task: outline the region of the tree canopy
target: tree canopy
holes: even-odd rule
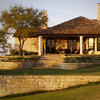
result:
[[[0,29],[0,54],[3,54],[7,52],[9,47],[10,47],[10,43],[9,45],[7,42],[8,35],[7,37],[8,33],[6,33]]]
[[[22,54],[22,50],[24,43],[30,34],[31,31],[31,34],[35,32],[36,32],[37,29],[41,28],[44,23],[45,25],[45,20],[47,20],[47,18],[43,17],[42,11],[37,10],[39,9],[33,9],[31,6],[30,8],[19,6],[12,6],[8,9],[10,10],[6,10],[2,11],[2,13],[0,19],[1,24],[2,22],[3,30],[6,32],[12,29],[13,30],[15,30],[14,35],[15,33],[14,37],[15,35],[19,40],[19,52],[20,56]]]
[[[42,15],[42,11],[37,10],[39,9],[27,8],[28,7],[25,8],[21,6],[12,6],[8,9],[10,10],[6,10],[2,11],[2,15],[0,19],[0,20],[5,31],[8,31],[10,27],[11,28],[17,30],[19,28],[31,28],[29,27],[34,28],[40,28],[44,22],[43,18],[44,20],[45,18],[44,19]]]

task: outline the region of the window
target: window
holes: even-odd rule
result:
[[[76,40],[73,40],[73,50],[76,50],[77,42]]]
[[[93,50],[93,42],[94,44],[93,38],[89,38],[89,49],[92,50]]]
[[[69,53],[75,53],[75,52],[77,48],[77,41],[74,39],[70,39],[68,42],[68,47]]]
[[[100,51],[100,37],[98,37],[97,40],[97,51]]]

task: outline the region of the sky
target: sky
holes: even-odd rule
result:
[[[47,10],[48,16],[48,27],[50,27],[61,23],[68,20],[75,18],[79,16],[83,16],[86,17],[90,19],[96,19],[97,17],[97,3],[100,3],[100,0],[0,0],[0,14],[1,12],[1,11],[5,9],[9,9],[10,6],[13,5],[11,6],[17,5],[21,5],[25,7],[31,7],[36,8],[42,10]]]
[[[61,23],[65,21],[67,21],[80,16],[83,16],[90,19],[97,19],[97,3],[100,3],[100,0],[0,0],[0,14],[1,16],[1,12],[6,9],[7,10],[9,10],[9,7],[12,6],[16,5],[20,5],[24,7],[31,7],[36,8],[40,10],[47,10],[48,18],[48,27],[52,27],[53,26]],[[14,43],[14,39],[11,37],[9,41],[10,43]]]

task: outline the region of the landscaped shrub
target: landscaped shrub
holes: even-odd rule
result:
[[[6,61],[3,59],[1,59],[1,61]]]
[[[78,60],[78,62],[83,62],[80,60]]]
[[[87,57],[81,56],[83,57],[71,57],[73,58],[69,57],[71,58],[67,57],[63,58],[66,63],[72,61],[70,62],[75,62],[79,61],[77,62],[82,62],[93,61],[91,56],[85,56]],[[76,60],[77,60],[78,61],[76,61]]]
[[[70,58],[68,57],[66,57],[62,59],[66,60],[70,60]]]
[[[76,60],[85,60],[83,61],[87,60],[91,60],[91,57],[78,57],[80,58],[76,58]]]
[[[23,57],[16,57],[12,58],[9,58],[9,60],[23,60],[25,58]]]
[[[29,60],[35,60],[37,58],[32,57],[30,58],[27,59]]]
[[[10,61],[23,61],[32,60],[36,60],[38,58],[32,57],[28,58],[22,57],[15,57],[7,59]]]
[[[25,57],[21,56],[23,57],[17,57],[9,58],[11,57],[6,58],[2,58],[1,57],[0,62],[16,62],[20,61],[25,62],[26,61],[35,60],[39,58],[36,56]]]
[[[16,50],[10,50],[10,55],[18,55],[18,51]]]
[[[72,62],[75,62],[75,60],[72,60]]]
[[[84,62],[86,62],[85,58],[83,61]]]
[[[39,53],[35,52],[34,52],[23,50],[23,55],[37,55]]]
[[[70,61],[66,60],[63,62],[67,63]]]

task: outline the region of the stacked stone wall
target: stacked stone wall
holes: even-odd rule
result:
[[[91,63],[86,63],[82,62],[84,63],[61,63],[61,69],[72,69],[70,70],[75,69],[84,68],[93,67],[99,65],[100,65],[99,61],[98,63],[89,62]]]
[[[38,54],[38,46],[39,46],[38,42],[39,44],[38,40],[39,42],[38,38],[27,38],[27,39],[24,44],[23,49],[24,50],[25,50],[29,52],[37,52]],[[18,38],[14,38],[14,48],[15,50],[19,50],[19,42]]]
[[[61,60],[57,60],[52,57],[51,58],[52,59],[49,59],[49,58],[47,55],[48,58],[49,60],[46,60],[44,60],[44,55],[40,60],[36,61],[38,60],[34,60],[26,62],[0,62],[0,67],[1,71],[3,69],[10,69],[8,70],[13,69],[23,69],[32,68],[30,69],[34,68],[35,69],[39,68],[42,69],[40,68],[47,69],[45,68],[56,69],[69,69],[70,70],[82,68],[94,67],[95,66],[100,65],[100,63],[91,63],[93,62],[89,63],[60,63],[63,61],[59,58]],[[46,58],[46,57],[45,55],[45,59],[46,59]]]
[[[8,95],[10,95],[24,93],[30,92],[41,91],[59,90],[73,86],[83,84],[87,84],[89,82],[93,82],[100,81],[100,76],[62,76],[58,75],[48,76],[33,76],[35,75],[30,76],[24,75],[26,76],[0,76],[0,97]]]
[[[0,62],[0,69],[25,69],[34,67],[36,61],[34,60],[30,62]]]

